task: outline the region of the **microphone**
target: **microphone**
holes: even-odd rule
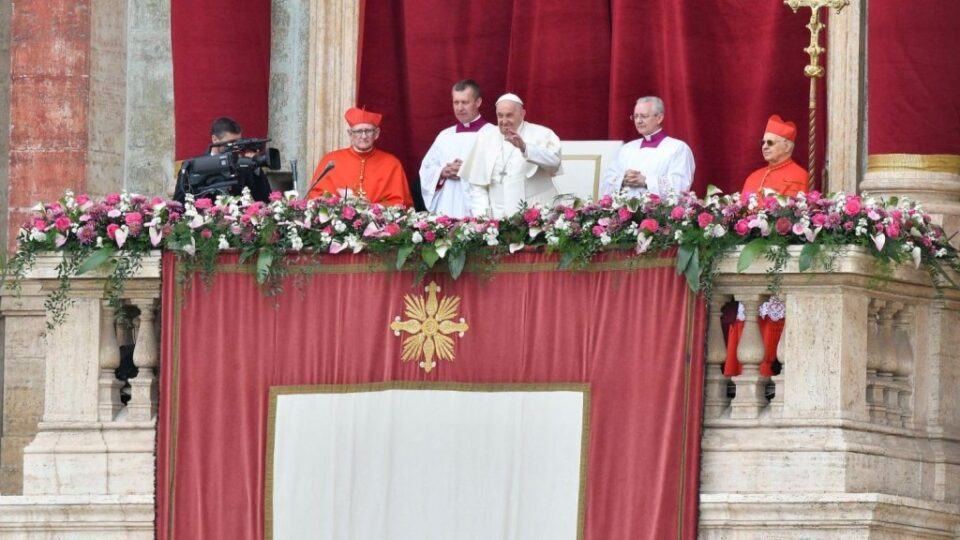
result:
[[[335,166],[335,162],[332,160],[327,163],[327,164],[321,173],[317,178],[311,185],[307,191],[308,195],[313,189]]]

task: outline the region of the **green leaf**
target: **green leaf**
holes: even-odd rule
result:
[[[80,264],[77,269],[77,275],[81,275],[87,272],[95,269],[99,267],[107,261],[115,254],[117,248],[107,245],[95,251]]]
[[[466,252],[462,251],[458,251],[451,254],[448,258],[448,265],[451,276],[455,280],[460,276],[465,266],[466,256]]]
[[[257,270],[257,282],[260,284],[266,283],[274,257],[274,251],[264,249],[259,252],[256,266]]]
[[[801,251],[799,259],[799,271],[804,272],[808,270],[812,267],[815,257],[820,251],[820,244],[805,244]]]
[[[576,251],[568,251],[563,253],[562,254],[559,263],[559,269],[566,269],[570,267],[577,255]]]
[[[426,263],[428,267],[432,268],[439,258],[439,255],[434,247],[430,245],[422,247],[420,255],[422,260]]]
[[[757,238],[744,246],[737,263],[737,271],[742,272],[748,268],[755,260],[769,248],[770,243],[768,239],[764,238]]]
[[[695,252],[695,247],[688,245],[681,245],[678,250],[677,257],[677,262],[676,266],[678,275],[685,273]]]
[[[699,290],[701,273],[701,269],[698,249],[694,248],[693,253],[687,266],[684,272],[689,288],[695,292]]]
[[[712,184],[708,184],[706,191],[706,197],[708,198],[714,195],[722,195],[723,191],[719,188]]]
[[[397,270],[401,270],[406,262],[407,258],[413,253],[414,249],[414,245],[404,245],[398,249],[397,253],[397,257],[396,266]]]

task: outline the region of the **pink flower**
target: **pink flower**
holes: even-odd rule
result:
[[[777,233],[781,235],[785,235],[789,233],[792,228],[792,224],[789,219],[785,217],[781,217],[776,221],[775,225],[775,229]]]
[[[210,199],[206,198],[201,198],[194,201],[194,205],[196,209],[200,210],[201,209],[207,209],[212,207],[213,203]]]
[[[389,223],[382,229],[382,234],[385,236],[392,236],[398,234],[400,231],[400,227],[395,223]]]
[[[63,232],[69,229],[71,223],[70,219],[64,216],[60,216],[55,220],[54,225],[58,231]]]
[[[437,223],[442,226],[445,227],[449,227],[453,222],[453,220],[447,216],[443,215],[441,215],[436,218]]]
[[[331,235],[333,234],[333,230],[331,226],[327,225],[329,226],[324,227],[321,231],[322,234]]]
[[[41,219],[34,219],[33,222],[33,228],[37,229],[38,230],[43,231],[46,229],[47,225],[45,221]]]
[[[893,238],[898,238],[900,234],[900,229],[898,223],[895,222],[888,225],[885,230],[887,236]]]
[[[565,207],[563,211],[564,216],[567,221],[571,221],[575,219],[576,217],[576,211],[571,208],[567,207]]]
[[[633,214],[629,209],[625,207],[618,208],[618,216],[621,221],[626,221],[630,220]]]
[[[608,194],[603,196],[598,202],[601,208],[609,208],[613,205],[613,200],[612,196]]]
[[[429,228],[429,224],[425,221],[416,221],[418,222],[414,223],[414,228],[415,228],[421,231],[427,230]]]
[[[110,205],[114,205],[118,204],[121,200],[120,195],[116,193],[112,193],[105,196],[104,202]]]
[[[738,235],[743,236],[747,235],[749,233],[750,229],[747,219],[741,219],[735,224],[734,229]]]
[[[676,206],[671,210],[670,217],[675,220],[682,220],[685,215],[685,209],[680,206]]]
[[[859,213],[861,209],[861,202],[858,196],[849,196],[846,201],[843,208],[844,212],[848,215],[855,215]]]
[[[269,200],[272,201],[280,201],[282,198],[282,193],[278,191],[272,191],[269,195]]]
[[[347,206],[342,209],[341,213],[342,217],[346,220],[353,220],[356,215],[356,211],[354,208]]]
[[[523,213],[523,218],[527,223],[528,225],[533,223],[537,221],[540,217],[540,210],[537,208],[531,208],[527,210]]]
[[[211,230],[209,229],[203,229],[201,232],[201,236],[206,239],[207,239],[211,238],[213,234]]]
[[[826,224],[827,220],[827,215],[820,213],[816,213],[811,218],[811,224],[816,227],[817,226],[822,226]]]
[[[603,226],[599,225],[594,225],[591,230],[593,235],[598,237],[602,235],[606,232],[606,230]]]
[[[88,196],[84,194],[83,194],[76,196],[75,200],[78,205],[82,205],[86,204],[90,200]]]
[[[656,220],[652,218],[646,218],[641,221],[639,226],[641,230],[648,231],[652,233],[657,231],[660,228]]]
[[[707,212],[701,212],[698,216],[697,221],[698,219],[698,224],[700,228],[705,228],[714,221],[714,216]]]
[[[143,220],[142,214],[138,212],[131,212],[125,215],[125,223],[128,225],[140,224]]]
[[[821,196],[820,192],[816,191],[812,191],[808,193],[806,193],[806,198],[808,202],[812,203],[816,203],[820,201],[821,200]]]
[[[436,240],[436,235],[434,231],[427,231],[423,234],[424,238],[427,242],[432,242]]]
[[[106,232],[109,238],[111,239],[115,239],[116,235],[116,231],[119,229],[119,225],[112,223],[108,225],[107,224]]]
[[[354,220],[352,224],[352,227],[357,230],[358,230],[363,227],[363,220],[358,218],[359,219]]]

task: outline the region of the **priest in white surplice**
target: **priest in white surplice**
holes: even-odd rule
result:
[[[515,213],[522,201],[550,203],[557,194],[552,177],[560,172],[561,158],[560,138],[547,127],[524,121],[525,111],[522,100],[514,94],[507,93],[498,99],[496,106],[498,130],[482,133],[478,137],[473,149],[461,168],[461,176],[467,179],[471,186],[472,214],[477,217],[486,216],[498,219]]]
[[[457,120],[457,124],[441,131],[423,159],[419,173],[423,200],[428,211],[437,214],[458,218],[471,216],[470,186],[460,175],[461,165],[473,147],[479,134],[488,131],[497,132],[496,128],[481,117],[479,110],[482,102],[480,86],[474,81],[467,79],[454,84],[452,91],[453,110]]]

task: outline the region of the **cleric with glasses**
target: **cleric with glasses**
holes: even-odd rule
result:
[[[688,145],[681,140],[668,136],[662,125],[665,113],[663,101],[654,95],[638,98],[633,112],[629,117],[641,137],[622,146],[617,156],[604,171],[601,181],[601,196],[621,192],[634,196],[647,192],[663,196],[670,192],[684,192],[691,188],[695,167],[693,155]]]
[[[398,206],[409,207],[414,205],[408,182],[400,162],[395,156],[374,146],[380,134],[381,114],[353,107],[346,111],[345,118],[348,124],[349,147],[327,153],[319,162],[311,180],[311,185],[307,197],[316,198],[325,194],[358,197],[387,206]]]

